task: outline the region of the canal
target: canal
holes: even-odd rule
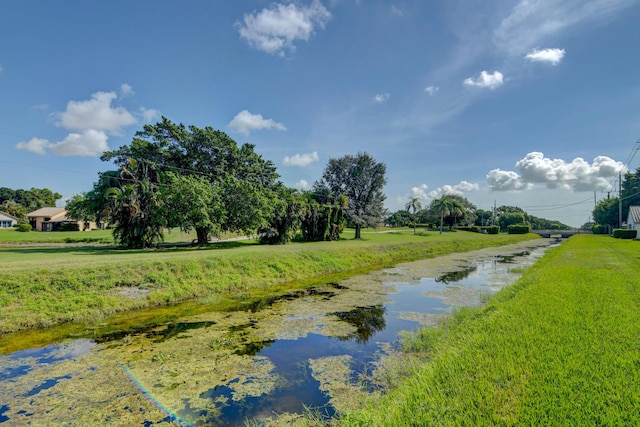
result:
[[[364,390],[377,391],[376,373],[388,356],[399,349],[399,333],[425,326],[434,326],[458,307],[480,305],[492,294],[517,280],[523,270],[540,258],[551,244],[548,238],[523,243],[407,263],[310,289],[293,291],[237,311],[200,313],[169,322],[75,339],[0,355],[0,424],[4,425],[288,425],[310,409],[322,417],[330,418],[349,406]]]

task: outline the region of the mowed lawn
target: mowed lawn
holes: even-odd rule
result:
[[[483,309],[462,310],[441,327],[425,330],[407,342],[408,349],[421,355],[410,375],[386,396],[342,417],[340,424],[350,426],[590,426],[640,426],[640,256],[640,242],[614,239],[606,236],[577,235],[547,253],[543,259],[527,270],[518,282],[495,295]]]

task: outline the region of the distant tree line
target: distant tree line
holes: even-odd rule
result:
[[[56,201],[62,198],[62,195],[47,188],[40,189],[38,188],[31,188],[30,190],[18,189],[14,190],[6,187],[0,187],[0,211],[4,212],[22,221],[26,221],[28,213],[44,207],[56,207]]]
[[[430,202],[424,209],[418,199],[414,197],[409,199],[404,210],[399,210],[387,216],[385,220],[386,224],[392,226],[413,226],[420,223],[422,227],[436,228],[442,230],[443,226],[447,228],[475,226],[482,227],[493,225],[499,226],[501,231],[506,232],[512,225],[528,225],[531,229],[550,230],[568,229],[572,227],[558,221],[541,218],[529,214],[521,208],[514,206],[498,206],[495,211],[479,209],[465,197],[453,194],[447,194]]]
[[[614,228],[622,228],[622,222],[626,222],[631,205],[640,205],[640,167],[634,172],[630,171],[624,174],[621,184],[621,190],[618,197],[608,197],[598,202],[593,210],[592,214],[595,224],[593,226],[605,232]]]
[[[384,215],[382,186],[386,183],[386,167],[365,153],[330,160],[321,179],[316,182],[311,191],[300,191],[285,187],[280,181],[274,164],[258,155],[251,144],[239,145],[224,132],[209,127],[201,128],[176,124],[164,117],[154,125],[145,125],[142,131],[137,132],[131,143],[103,154],[100,159],[113,162],[117,169],[101,172],[91,191],[73,197],[67,204],[70,216],[81,220],[107,223],[113,226],[114,236],[121,245],[130,248],[151,247],[162,242],[164,229],[178,227],[186,232],[195,231],[198,244],[206,244],[211,236],[218,236],[227,231],[259,236],[264,243],[283,243],[297,237],[307,240],[337,240],[347,223],[355,227],[357,239],[361,228],[380,224]]]

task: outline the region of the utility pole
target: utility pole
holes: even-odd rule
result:
[[[495,226],[496,209],[496,201],[494,198],[494,203],[492,219],[492,226]]]
[[[621,184],[621,172],[619,175],[619,186],[618,190],[619,198],[619,228],[622,228],[622,203]]]

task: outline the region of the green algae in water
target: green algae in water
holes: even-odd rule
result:
[[[67,424],[72,425],[139,425],[148,424],[177,425],[180,421],[167,416],[171,413],[191,424],[200,425],[213,422],[230,408],[247,405],[297,385],[297,379],[288,376],[281,362],[275,363],[272,348],[284,341],[293,343],[319,336],[337,338],[310,341],[336,346],[334,350],[326,347],[326,352],[341,351],[359,341],[366,344],[372,365],[383,366],[383,344],[372,340],[379,330],[389,326],[387,305],[394,286],[386,281],[392,276],[395,283],[403,282],[411,286],[419,284],[426,271],[445,273],[462,262],[459,256],[428,266],[410,263],[368,275],[342,280],[338,287],[329,284],[312,292],[301,292],[292,297],[275,299],[255,310],[224,312],[187,312],[181,317],[174,312],[169,323],[137,329],[133,328],[119,340],[97,343],[85,340],[86,348],[78,352],[71,341],[48,354],[46,359],[24,352],[19,356],[0,356],[0,375],[12,376],[1,381],[0,402],[12,402],[0,411],[6,425],[20,425],[30,422],[37,425]],[[297,363],[306,364],[333,409],[341,412],[371,392],[372,379],[353,380],[361,368],[352,355],[344,353],[303,359]],[[280,417],[261,408],[255,413],[247,412],[265,425],[273,425],[300,422],[299,414],[284,410]],[[418,311],[404,310],[393,315],[426,324],[437,322],[442,313],[421,317]],[[436,297],[455,303],[455,286],[446,286],[450,295],[440,293]],[[372,367],[371,374],[378,378],[385,376]],[[147,390],[149,399],[141,392],[140,388]]]

